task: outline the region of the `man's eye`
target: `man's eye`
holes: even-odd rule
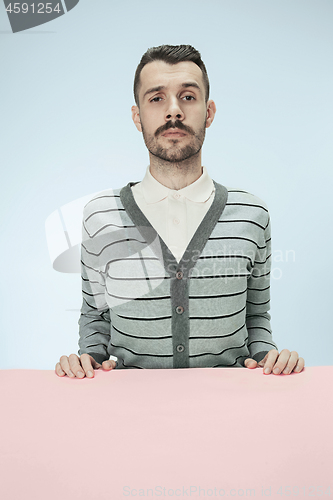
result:
[[[161,97],[155,97],[153,98],[152,98],[150,102],[159,102],[160,99],[161,101]]]
[[[194,100],[195,99],[194,96],[190,95],[186,95],[185,97],[184,95],[184,99],[190,101],[190,100]]]

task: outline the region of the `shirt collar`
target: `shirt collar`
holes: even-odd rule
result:
[[[179,190],[177,190],[177,193],[194,202],[206,202],[214,190],[214,185],[212,180],[208,174],[206,169],[203,165],[202,170],[202,175],[193,183]],[[159,182],[151,175],[149,166],[148,166],[144,177],[141,183],[141,191],[147,204],[148,203],[156,203],[168,197],[168,196],[176,191],[169,188],[163,185]]]

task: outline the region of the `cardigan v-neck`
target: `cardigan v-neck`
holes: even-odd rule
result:
[[[132,190],[134,198],[138,206],[162,239],[179,262],[200,223],[210,207],[214,198],[215,188],[213,181],[208,174],[207,170],[203,165],[201,175],[195,181],[181,189],[171,189],[161,183],[153,177],[148,166],[144,177],[142,181],[132,186]]]
[[[189,243],[179,263],[170,250],[138,206],[134,198],[131,187],[136,183],[130,183],[120,191],[120,199],[126,211],[139,231],[140,231],[144,237],[146,233],[145,228],[149,228],[149,231],[158,235],[161,245],[164,261],[164,265],[165,269],[170,275],[174,275],[178,268],[187,277],[195,264],[211,233],[223,211],[227,201],[228,195],[227,189],[223,186],[213,181],[215,188],[215,193],[213,201],[207,212]]]

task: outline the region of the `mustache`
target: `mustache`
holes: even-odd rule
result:
[[[171,128],[176,128],[180,130],[183,130],[187,132],[192,135],[195,135],[194,130],[190,127],[184,124],[179,120],[177,120],[174,122],[170,121],[166,122],[163,126],[159,127],[155,132],[155,137],[156,137]]]

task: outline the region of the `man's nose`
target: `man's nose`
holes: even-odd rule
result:
[[[178,103],[178,99],[171,99],[168,101],[168,105],[166,110],[165,117],[167,121],[172,120],[183,120],[184,118],[184,114],[179,102]]]

